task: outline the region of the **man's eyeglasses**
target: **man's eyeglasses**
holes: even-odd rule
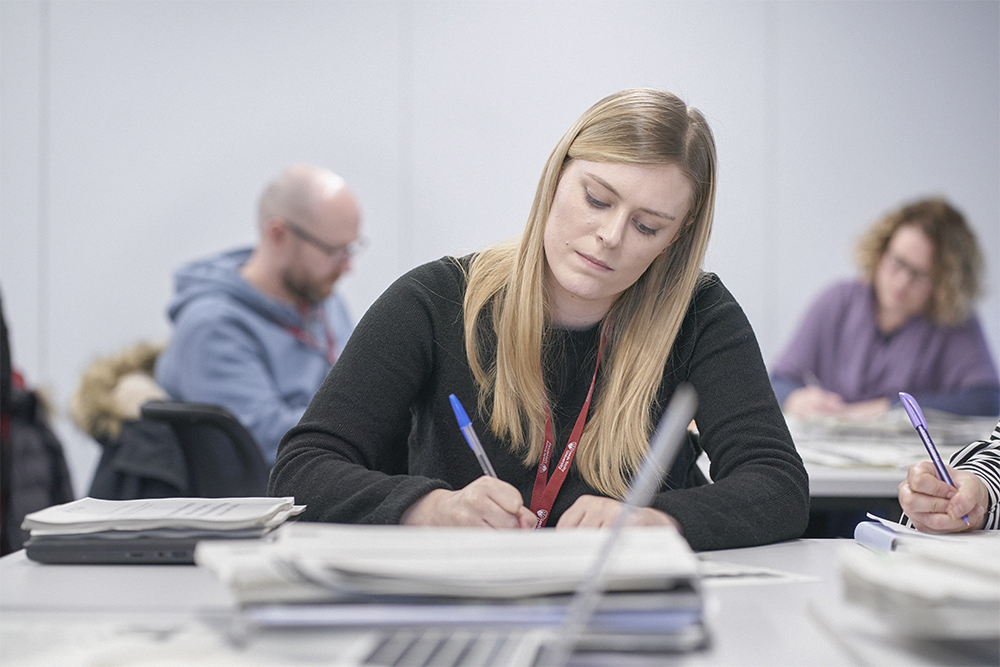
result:
[[[324,253],[331,259],[342,261],[359,253],[367,244],[367,240],[362,237],[352,243],[340,246],[334,246],[329,244],[313,235],[295,223],[289,220],[283,220],[286,227],[295,235],[304,241],[315,247]]]

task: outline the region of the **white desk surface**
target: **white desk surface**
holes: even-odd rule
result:
[[[236,608],[230,595],[208,572],[193,566],[144,566],[44,565],[29,561],[22,551],[0,558],[0,663],[6,667],[47,665],[104,667],[185,665],[282,666],[337,664],[337,658],[356,646],[357,641],[331,632],[254,635],[241,645],[227,641],[228,622]],[[705,562],[775,569],[789,576],[736,576],[705,579],[705,599],[711,647],[687,655],[658,656],[652,665],[764,665],[976,664],[976,660],[957,652],[953,646],[907,644],[842,600],[836,562],[837,549],[864,549],[852,540],[800,540],[759,547],[701,554]]]

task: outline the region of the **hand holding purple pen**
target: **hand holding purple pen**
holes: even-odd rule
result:
[[[928,432],[925,419],[921,409],[915,399],[907,393],[900,391],[899,396],[912,424],[918,433],[934,465],[940,479],[949,485],[956,487]],[[969,525],[968,515],[962,517],[966,524]]]

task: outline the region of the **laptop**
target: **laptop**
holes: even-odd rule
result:
[[[278,526],[303,511],[304,506],[295,506],[293,498],[249,497],[222,498],[180,497],[111,500],[87,497],[30,513],[23,519],[22,528],[31,532],[24,546],[27,558],[38,562],[61,564],[193,564],[196,545],[203,540],[258,539],[268,535]]]
[[[31,537],[24,545],[26,557],[39,563],[61,564],[193,564],[195,547],[200,537],[173,538],[169,537],[139,537],[133,536],[120,539],[88,536]]]

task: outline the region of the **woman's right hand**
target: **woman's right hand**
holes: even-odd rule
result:
[[[400,519],[403,525],[484,527],[514,529],[533,529],[537,522],[531,511],[524,506],[520,492],[509,483],[484,475],[458,491],[435,489],[409,507]]]
[[[786,398],[782,409],[786,414],[800,418],[806,418],[816,416],[841,415],[847,406],[841,395],[823,389],[817,386],[805,386],[792,391]]]
[[[981,528],[985,522],[985,513],[989,500],[988,490],[982,480],[970,471],[947,468],[956,487],[949,486],[939,478],[932,463],[927,460],[911,465],[906,478],[898,486],[898,497],[902,510],[918,530],[931,533],[945,533],[965,531]],[[968,518],[969,525],[962,518],[965,514]]]
[[[807,386],[792,391],[786,399],[783,408],[783,413],[802,419],[821,416],[830,416],[853,419],[864,419],[876,417],[885,413],[891,407],[887,398],[878,398],[851,403],[846,402],[840,395],[823,389],[817,386]]]

